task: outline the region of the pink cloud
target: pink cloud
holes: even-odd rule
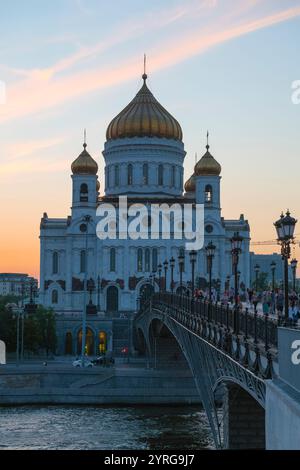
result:
[[[103,46],[99,44],[88,50],[82,50],[70,57],[60,61],[51,68],[40,70],[33,70],[27,78],[12,85],[8,90],[7,105],[0,107],[0,123],[53,108],[74,99],[94,91],[114,86],[137,77],[140,72],[140,61],[133,59],[117,67],[97,68],[64,76],[56,76],[57,72],[61,71],[70,67],[87,55],[94,54],[100,51]],[[211,33],[208,25],[205,29],[187,35],[183,33],[168,43],[160,44],[156,51],[151,53],[151,70],[160,70],[174,65],[195,55],[200,54],[217,45],[257,30],[268,27],[293,18],[300,15],[300,7],[295,7],[251,21],[245,21],[238,25],[230,26],[218,25],[218,31]],[[258,0],[253,0],[243,5],[243,9],[252,5]],[[227,24],[230,14],[222,20]],[[107,48],[113,43],[109,39]]]

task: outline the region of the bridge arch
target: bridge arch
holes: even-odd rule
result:
[[[176,350],[180,350],[180,358],[184,357],[185,362],[192,372],[199,394],[208,417],[212,432],[217,448],[248,449],[265,448],[265,439],[264,386],[263,381],[260,389],[255,386],[257,378],[248,370],[240,371],[241,365],[228,356],[204,338],[194,333],[163,311],[151,306],[147,314],[142,316],[138,322],[139,327],[143,332],[146,341],[149,345],[151,356],[157,355],[156,362],[159,367],[161,361],[159,357],[161,348],[157,344],[160,337],[171,335],[176,344]],[[222,384],[224,389],[223,406],[223,432],[221,433],[220,421],[215,403],[215,392]]]

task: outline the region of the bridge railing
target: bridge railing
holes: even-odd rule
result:
[[[278,322],[277,318],[273,318],[266,314],[262,316],[256,312],[250,312],[248,308],[243,309],[217,303],[211,303],[207,301],[198,299],[193,299],[187,296],[174,294],[165,292],[155,293],[151,298],[152,305],[159,303],[171,308],[175,311],[180,310],[190,315],[202,318],[209,322],[220,325],[237,335],[244,335],[245,339],[253,338],[255,344],[262,341],[265,345],[267,351],[270,347],[277,348],[277,332]]]

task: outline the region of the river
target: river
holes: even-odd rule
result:
[[[166,407],[158,406],[121,407],[69,406],[34,406],[0,407],[0,449],[34,449],[43,450],[47,449],[111,450],[143,449],[148,450],[181,450],[213,449],[214,447],[205,413],[199,407],[191,406]]]

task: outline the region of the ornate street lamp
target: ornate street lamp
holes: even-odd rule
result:
[[[161,292],[161,278],[162,270],[162,266],[161,262],[158,266],[159,282],[159,292]]]
[[[192,292],[192,306],[193,304],[194,293],[195,285],[195,265],[197,257],[197,253],[195,250],[191,250],[189,253],[191,266],[192,274],[191,284]]]
[[[274,293],[275,289],[275,278],[276,262],[274,261],[272,261],[270,265],[271,269],[272,277],[272,290]]]
[[[89,299],[89,303],[86,308],[86,311],[88,315],[95,314],[97,313],[97,309],[95,305],[93,304],[92,299],[92,294],[95,289],[95,283],[93,279],[91,277],[87,282],[87,289],[89,293],[90,298]]]
[[[81,354],[82,368],[84,365],[84,361],[86,341],[86,304],[87,284],[88,262],[88,226],[92,221],[92,217],[89,215],[85,215],[82,220],[83,223],[81,223],[80,228],[81,233],[85,235],[85,261],[84,272],[83,299],[83,303],[82,326],[82,337]]]
[[[165,283],[164,290],[167,291],[167,274],[168,266],[168,262],[166,259],[163,263],[164,271]]]
[[[182,280],[183,276],[184,263],[185,259],[184,255],[180,253],[178,257],[179,268],[180,278],[180,293],[181,297],[183,294],[182,289],[183,291],[183,284]]]
[[[237,309],[238,305],[238,270],[239,256],[241,252],[241,248],[243,239],[239,234],[239,232],[235,232],[232,238],[231,237],[232,257],[233,269],[234,273],[235,283],[235,306]]]
[[[290,263],[291,265],[293,277],[293,290],[295,293],[296,289],[296,275],[297,263],[298,263],[297,259],[293,258]]]
[[[174,274],[175,260],[173,256],[170,260],[169,265],[170,263],[171,271],[171,291],[173,294],[174,288]]]
[[[258,291],[258,277],[260,269],[260,267],[257,263],[254,267],[255,275],[255,288],[257,294]]]
[[[216,246],[210,241],[206,247],[205,246],[207,261],[207,269],[209,276],[209,302],[211,302],[212,294],[212,267],[213,259],[215,254]]]
[[[288,291],[288,260],[290,257],[290,244],[293,243],[295,226],[297,222],[296,218],[291,217],[289,210],[287,210],[285,217],[283,212],[280,217],[274,224],[277,234],[277,241],[281,246],[281,254],[284,261],[284,286],[285,308],[285,312],[284,316],[286,322],[288,319],[288,310],[289,306]]]

